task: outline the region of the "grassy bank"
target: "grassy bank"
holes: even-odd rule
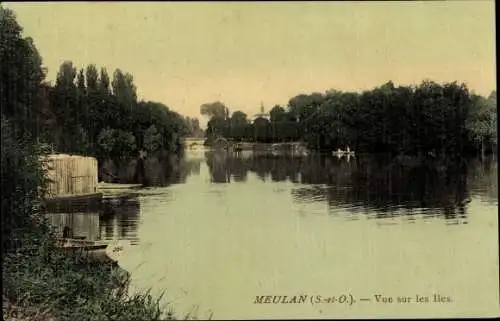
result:
[[[2,262],[3,298],[3,320],[87,320],[91,321],[104,320],[176,320],[173,311],[167,306],[162,307],[160,303],[161,296],[155,298],[148,293],[129,294],[130,275],[116,264],[103,263],[85,255],[63,251],[55,246],[54,236],[42,216],[34,212],[30,218],[31,224],[16,230],[12,239],[10,248],[3,252]]]
[[[158,298],[153,298],[149,293],[129,295],[128,287],[129,277],[119,267],[95,261],[91,258],[82,255],[63,252],[54,246],[52,235],[36,232],[24,234],[22,241],[15,249],[3,254],[3,311],[5,320],[139,320],[158,320],[175,319],[173,313],[166,307],[162,309]]]

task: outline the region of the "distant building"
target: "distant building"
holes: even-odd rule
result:
[[[253,122],[258,118],[263,118],[268,120],[268,121],[270,120],[270,116],[269,113],[265,113],[264,111],[264,107],[262,103],[261,102],[260,113],[255,114],[251,120],[251,123],[255,123]]]

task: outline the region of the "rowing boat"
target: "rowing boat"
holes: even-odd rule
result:
[[[64,251],[83,254],[89,256],[102,262],[114,263],[116,260],[110,258],[107,253],[108,244],[92,241],[79,239],[69,238],[56,238],[56,246],[60,249]]]

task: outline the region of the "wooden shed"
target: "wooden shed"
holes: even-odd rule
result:
[[[98,164],[96,158],[76,155],[58,154],[53,154],[46,157],[46,173],[49,180],[46,198],[55,198],[68,196],[80,196],[96,194],[98,181]]]

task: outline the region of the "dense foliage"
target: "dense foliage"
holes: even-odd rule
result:
[[[39,100],[39,90],[42,86],[42,82],[45,76],[40,57],[30,38],[22,38],[20,26],[16,22],[14,14],[10,11],[0,7],[0,91],[1,113],[1,155],[2,207],[1,211],[2,221],[2,243],[4,249],[11,248],[17,240],[26,237],[26,233],[33,230],[38,221],[36,214],[38,196],[44,184],[44,176],[39,156],[43,154],[42,146],[34,144],[34,140],[37,136],[37,111],[34,107]]]
[[[391,82],[362,93],[352,92],[328,91],[324,93],[301,94],[290,99],[286,107],[274,106],[269,113],[269,120],[263,117],[258,117],[251,122],[243,112],[235,110],[229,118],[229,109],[220,102],[202,105],[201,113],[210,117],[206,134],[208,142],[220,137],[241,141],[266,142],[303,141],[313,150],[332,150],[349,146],[359,152],[381,152],[396,155],[457,155],[470,152],[492,149],[496,144],[496,91],[487,98],[471,93],[465,84],[451,83],[440,84],[430,81],[425,81],[417,86],[396,86]]]
[[[181,116],[161,103],[148,101],[137,101],[136,87],[133,83],[133,76],[118,69],[114,71],[111,83],[106,68],[101,68],[99,73],[94,65],[90,65],[85,69],[78,70],[68,61],[62,64],[59,70],[55,86],[47,88],[48,105],[52,115],[53,131],[47,138],[57,151],[67,153],[74,153],[114,159],[125,158],[137,155],[140,149],[152,153],[163,151],[175,153],[180,150],[182,136],[187,134],[186,120]]]
[[[122,157],[124,152],[129,155],[142,148],[152,152],[159,150],[174,152],[178,151],[181,136],[184,132],[185,120],[162,104],[151,102],[137,102],[132,77],[117,70],[110,85],[104,68],[98,78],[96,68],[92,66],[78,73],[69,61],[62,64],[54,87],[44,81],[46,72],[42,67],[42,60],[31,39],[24,37],[13,12],[0,6],[0,89],[1,123],[1,191],[2,245],[3,315],[6,320],[122,320],[163,320],[167,317],[174,318],[172,314],[162,315],[158,301],[147,294],[128,295],[127,288],[113,281],[122,279],[114,276],[110,267],[78,255],[69,255],[54,247],[54,236],[40,210],[39,200],[46,182],[43,157],[51,151],[87,154],[108,157]]]

